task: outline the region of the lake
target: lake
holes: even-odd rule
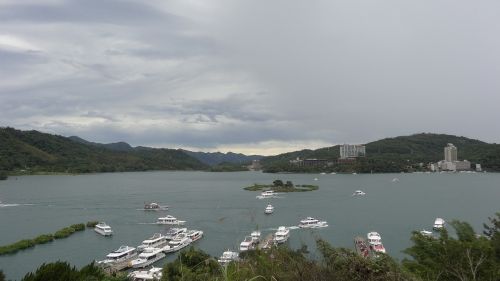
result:
[[[214,173],[206,172],[136,172],[81,175],[35,176],[10,177],[7,181],[0,181],[0,199],[3,204],[14,204],[0,207],[0,246],[27,238],[33,238],[41,234],[50,233],[72,224],[94,220],[107,222],[114,230],[113,238],[103,237],[88,229],[67,238],[19,252],[12,255],[0,256],[0,267],[9,279],[19,279],[45,262],[63,260],[77,266],[83,266],[95,259],[103,259],[106,254],[122,245],[136,246],[156,232],[165,232],[167,227],[154,224],[157,218],[169,214],[186,221],[187,228],[204,230],[204,236],[195,246],[217,257],[226,249],[236,249],[245,236],[257,228],[265,235],[274,232],[278,226],[296,226],[300,219],[310,216],[329,221],[329,227],[315,230],[293,229],[288,244],[291,248],[299,248],[303,243],[309,246],[312,257],[316,257],[314,239],[320,237],[339,247],[353,248],[353,237],[378,230],[389,255],[399,259],[406,257],[401,251],[410,245],[410,233],[414,230],[431,229],[435,218],[442,217],[446,220],[458,219],[470,222],[477,232],[482,232],[482,224],[499,209],[500,187],[500,174],[487,173],[429,174],[360,174],[356,175],[282,174],[268,174],[257,172]],[[261,200],[254,198],[259,192],[246,191],[241,188],[257,183],[267,184],[276,179],[290,180],[295,184],[316,184],[320,187],[318,191],[282,194],[281,198]],[[156,201],[170,206],[169,211],[147,212],[142,210],[144,202]],[[275,212],[271,215],[265,215],[264,210],[269,201],[275,206]],[[174,259],[177,254],[170,254],[168,258],[158,262],[158,267]],[[365,191],[365,196],[351,196],[358,189]]]

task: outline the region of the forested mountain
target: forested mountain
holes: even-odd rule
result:
[[[263,156],[257,155],[246,155],[239,153],[227,152],[229,153],[213,152],[195,152],[186,150],[182,150],[186,153],[191,156],[208,165],[213,166],[218,165],[223,163],[244,164],[248,164],[255,160],[259,160],[263,158]]]
[[[202,170],[209,169],[206,165],[180,150],[139,147],[133,148],[125,143],[103,144],[92,143],[76,137],[69,138],[61,136],[43,133],[36,131],[22,131],[11,128],[0,128],[0,170],[13,171],[21,171],[37,173],[44,172],[62,172],[75,173],[129,171],[160,170]]]
[[[299,157],[303,159],[311,158],[324,159],[335,162],[339,156],[339,145],[335,146],[313,150],[304,150],[266,157],[261,160],[265,170],[271,172],[301,171],[306,172],[327,171],[350,172],[397,172],[414,170],[422,163],[436,162],[443,159],[444,147],[449,143],[453,143],[458,149],[458,159],[463,160],[468,160],[474,163],[480,163],[485,170],[500,171],[500,145],[487,143],[477,140],[451,135],[422,133],[408,136],[403,136],[392,138],[387,138],[366,144],[366,157],[360,159],[354,163],[342,164],[335,163],[329,167],[296,167],[288,162]]]

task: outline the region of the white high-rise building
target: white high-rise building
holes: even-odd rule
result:
[[[457,153],[457,149],[453,144],[449,143],[448,143],[446,147],[444,149],[444,160],[447,162],[453,162],[458,160]]]
[[[340,146],[340,158],[343,159],[360,157],[364,157],[366,154],[366,147],[363,145],[356,145],[344,144]]]

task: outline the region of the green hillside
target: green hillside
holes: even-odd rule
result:
[[[500,171],[500,145],[487,143],[477,140],[452,135],[423,133],[413,135],[388,138],[365,144],[367,156],[349,164],[339,164],[335,163],[327,167],[298,167],[290,164],[289,161],[297,158],[306,159],[310,158],[323,159],[335,162],[339,155],[339,146],[335,146],[313,150],[304,150],[267,157],[261,160],[265,171],[272,172],[316,172],[320,171],[329,172],[396,172],[421,170],[420,163],[436,162],[443,159],[444,147],[449,143],[453,143],[458,149],[458,157],[461,161],[465,159],[474,163],[480,163],[484,169],[491,171]]]
[[[0,170],[13,172],[42,173],[77,173],[154,170],[197,170],[208,169],[205,164],[179,150],[165,149],[158,149],[139,147],[128,150],[121,150],[85,143],[61,136],[48,134],[35,131],[22,131],[11,128],[0,128]]]

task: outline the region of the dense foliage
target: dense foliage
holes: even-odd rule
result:
[[[6,180],[8,177],[8,173],[5,171],[0,170],[0,180]]]
[[[68,263],[59,261],[53,263],[43,264],[34,272],[26,274],[22,280],[20,281],[84,281],[88,280],[113,281],[125,281],[129,279],[124,276],[114,277],[105,275],[103,271],[93,263],[90,264],[84,267],[80,270],[78,270],[74,267],[71,267]]]
[[[211,167],[210,166],[210,171],[213,172],[231,172],[248,171],[248,169],[247,165],[238,164],[232,163],[224,162]]]
[[[283,181],[278,179],[279,180],[274,180],[272,184],[267,185],[259,184],[254,184],[251,186],[246,187],[243,189],[250,191],[271,190],[277,192],[303,192],[317,190],[319,189],[319,186],[315,185],[295,185],[290,181],[286,181],[284,184]]]
[[[29,173],[77,173],[100,172],[133,171],[158,170],[196,170],[207,169],[206,165],[191,157],[179,150],[165,149],[157,149],[142,147],[119,150],[115,144],[108,146],[102,146],[87,142],[87,143],[60,136],[42,133],[35,131],[22,131],[11,128],[0,128],[0,170]]]
[[[194,152],[192,151],[182,150],[187,154],[197,159],[203,163],[212,166],[217,166],[221,164],[233,164],[242,165],[251,163],[254,160],[258,160],[264,157],[263,156],[257,155],[246,155],[239,153],[234,153],[230,152],[226,153],[216,152]]]
[[[267,157],[260,160],[265,172],[309,172],[313,173],[322,172],[358,172],[362,173],[399,172],[407,172],[423,170],[428,162],[437,162],[444,158],[444,147],[449,143],[453,143],[458,149],[458,158],[462,160],[470,160],[472,164],[480,163],[485,170],[494,171],[500,171],[500,144],[491,144],[467,138],[441,134],[422,134],[392,138],[388,138],[366,144],[366,157],[360,158],[352,162],[338,163],[340,147],[336,146],[314,150],[304,150]],[[327,159],[331,164],[320,166],[300,166],[289,163],[296,158],[307,159]]]

